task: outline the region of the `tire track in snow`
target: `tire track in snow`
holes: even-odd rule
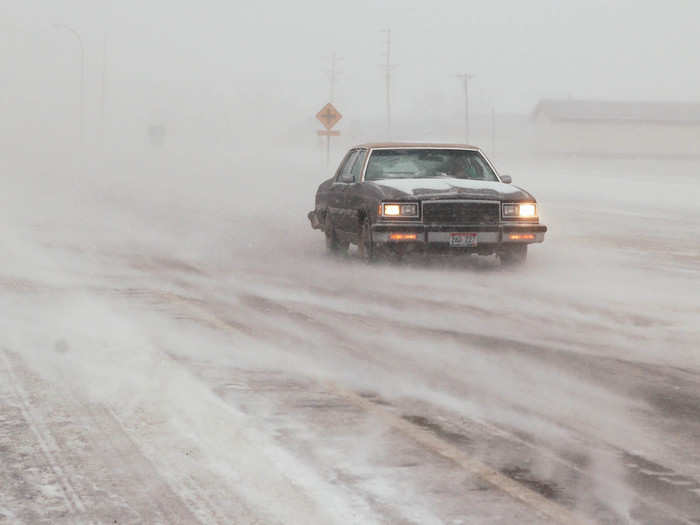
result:
[[[69,523],[154,523],[187,524],[200,522],[195,516],[204,516],[207,523],[226,523],[212,518],[214,514],[208,511],[202,512],[202,508],[210,504],[202,502],[202,490],[192,486],[187,504],[172,489],[124,428],[115,413],[106,406],[84,401],[69,386],[52,385],[50,395],[58,400],[51,404],[51,421],[32,408],[30,397],[19,382],[20,372],[27,382],[39,389],[39,383],[19,364],[19,357],[8,351],[0,351],[5,364],[22,411],[22,415],[36,437],[47,463],[54,474],[68,511],[65,520]],[[60,431],[50,430],[51,425],[59,425]],[[191,506],[199,512],[190,512]],[[56,518],[51,516],[51,522],[56,522]]]
[[[0,352],[11,383],[11,388],[19,402],[22,415],[34,435],[45,458],[57,481],[67,506],[73,515],[86,515],[86,506],[78,492],[73,485],[62,463],[60,450],[53,436],[40,416],[33,410],[27,394],[22,387],[15,373],[11,355],[7,349],[2,349]],[[87,523],[95,523],[90,519]]]

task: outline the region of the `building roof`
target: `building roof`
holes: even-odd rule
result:
[[[630,102],[558,99],[546,99],[539,102],[533,111],[532,118],[545,117],[555,121],[599,122],[617,123],[640,123],[686,125],[700,125],[700,103],[688,102]]]
[[[398,148],[396,149],[405,148],[432,148],[455,149],[475,150],[479,150],[479,147],[463,144],[438,143],[418,142],[373,142],[371,143],[360,144],[354,147],[357,148]]]

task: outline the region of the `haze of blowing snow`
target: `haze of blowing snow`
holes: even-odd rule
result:
[[[3,10],[0,54],[7,74],[0,131],[0,524],[21,523],[452,523],[700,523],[700,190],[698,73],[687,64],[692,53],[671,37],[695,39],[690,22],[698,7],[682,2],[666,21],[647,5],[536,1],[527,8],[506,0],[487,7],[447,1],[433,8],[399,2],[246,6],[216,1],[109,5],[73,0],[53,6],[30,2]],[[323,233],[312,229],[307,219],[318,185],[332,176],[349,147],[374,140],[464,142],[464,68],[473,73],[468,134],[499,170],[536,196],[540,222],[549,226],[544,243],[531,245],[525,266],[503,267],[496,256],[414,256],[366,264],[352,245],[347,255],[327,254]],[[326,162],[326,144],[313,117],[328,100],[327,45],[342,53],[331,102],[343,113]],[[639,116],[662,110],[665,122],[610,122],[612,111]],[[668,60],[649,51],[642,65],[632,47],[656,44]],[[390,71],[393,120],[387,128],[385,72]],[[665,85],[638,82],[654,66]],[[396,67],[381,70],[388,37]],[[619,24],[644,28],[651,44]],[[670,120],[670,107],[686,109]]]

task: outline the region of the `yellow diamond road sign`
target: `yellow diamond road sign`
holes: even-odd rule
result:
[[[329,130],[343,117],[332,104],[328,102],[315,117]]]

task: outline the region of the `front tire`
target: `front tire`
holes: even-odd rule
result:
[[[335,229],[330,221],[327,218],[324,230],[325,235],[326,249],[329,254],[334,255],[343,255],[347,253],[350,243],[339,240]]]
[[[502,266],[507,267],[515,267],[523,265],[526,262],[528,250],[528,244],[515,244],[515,245],[504,247],[498,254]]]
[[[372,238],[371,224],[369,218],[365,217],[362,222],[359,242],[358,247],[358,252],[361,259],[368,263],[376,260],[377,256],[377,250]]]

